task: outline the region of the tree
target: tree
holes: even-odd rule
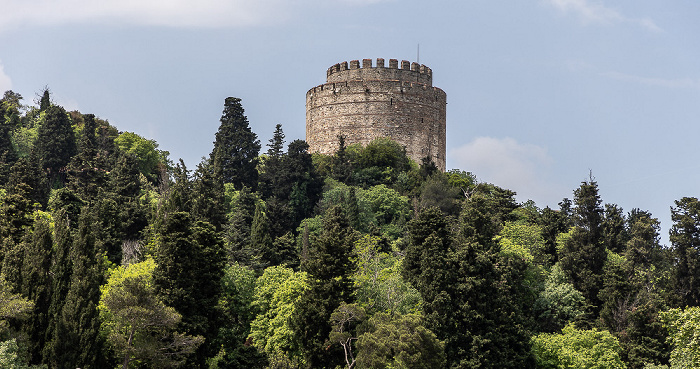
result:
[[[56,328],[55,334],[56,340],[53,346],[54,351],[49,354],[49,362],[52,367],[65,368],[77,367],[84,368],[96,368],[104,365],[102,351],[104,342],[99,333],[100,322],[97,309],[100,295],[99,286],[103,283],[104,268],[102,256],[103,251],[95,235],[95,217],[93,213],[94,209],[85,206],[82,211],[76,236],[71,249],[70,256],[73,265],[70,284]]]
[[[49,271],[52,258],[53,240],[50,225],[52,219],[46,213],[36,212],[31,241],[26,243],[24,249],[23,264],[21,268],[22,277],[20,292],[34,302],[34,308],[30,317],[23,322],[22,331],[26,333],[29,339],[28,349],[30,356],[30,362],[37,363],[41,362],[42,349],[46,343],[45,333],[50,323],[51,317],[49,310],[52,292],[51,277]]]
[[[192,197],[192,204],[191,213],[195,219],[211,223],[215,227],[217,231],[221,231],[226,221],[226,209],[224,195],[224,183],[222,182],[221,167],[209,159],[204,159],[197,167],[195,171],[191,199]]]
[[[269,231],[269,226],[263,202],[260,201],[256,203],[254,216],[252,221],[250,238],[251,248],[255,252],[260,256],[260,264],[264,266],[277,265],[281,262],[280,256],[273,247],[273,241]]]
[[[232,97],[225,98],[224,108],[214,143],[214,148],[210,156],[213,162],[221,166],[221,173],[224,183],[233,183],[237,190],[245,186],[253,189],[257,188],[258,174],[256,168],[258,161],[258,156],[261,146],[256,134],[251,131],[247,118],[241,105],[241,99]]]
[[[154,259],[157,265],[153,273],[156,290],[166,305],[175,308],[183,317],[178,329],[189,335],[201,335],[206,339],[206,343],[200,347],[195,355],[188,360],[188,365],[197,366],[204,365],[205,358],[213,355],[218,348],[211,347],[210,343],[217,333],[216,323],[218,315],[216,307],[219,299],[225,258],[222,243],[211,224],[199,221],[192,222],[190,214],[182,212],[169,213],[158,231],[158,242],[154,254]]]
[[[563,329],[561,334],[549,334],[545,333],[537,335],[532,338],[532,351],[539,368],[577,368],[622,369],[627,368],[620,358],[621,348],[617,339],[607,331],[600,331],[596,329],[586,330],[578,330],[571,323]]]
[[[665,327],[669,333],[669,341],[673,348],[670,359],[671,368],[695,368],[700,367],[700,308],[696,307],[688,307],[684,309],[676,308],[660,313],[660,317]]]
[[[602,285],[602,275],[607,255],[605,247],[602,223],[603,219],[603,210],[601,206],[601,200],[598,194],[598,184],[592,179],[583,183],[574,193],[574,227],[571,236],[559,251],[559,259],[562,267],[576,289],[582,292],[587,300],[593,307],[593,312],[598,313],[601,303],[598,297],[598,293]]]
[[[63,108],[55,105],[52,105],[46,109],[46,115],[44,123],[38,128],[37,137],[32,150],[32,155],[38,163],[41,170],[45,171],[52,187],[61,187],[66,181],[66,167],[77,150],[76,140],[69,116]]]
[[[426,328],[423,324],[422,318],[417,314],[395,315],[383,313],[377,313],[369,319],[367,323],[359,329],[364,332],[359,335],[357,343],[357,367],[362,368],[374,368],[378,369],[391,368],[412,368],[421,369],[444,368],[445,362],[444,343],[438,340],[435,334]]]
[[[258,351],[254,341],[252,345],[248,337],[251,332],[251,323],[256,317],[257,312],[253,304],[255,300],[256,274],[254,270],[239,263],[232,263],[225,268],[222,280],[222,290],[218,304],[218,309],[222,312],[217,335],[214,345],[220,349],[217,355],[208,362],[210,368],[256,368],[265,366],[265,355]]]
[[[108,342],[114,347],[116,353],[122,358],[122,369],[127,369],[132,359],[147,363],[152,367],[171,367],[180,365],[187,355],[195,351],[204,339],[200,336],[188,336],[174,331],[182,316],[172,308],[165,305],[156,293],[152,275],[156,265],[151,258],[143,262],[130,265],[126,267],[119,267],[112,271],[105,285],[101,287],[101,296],[98,308],[103,321],[102,328],[106,333]]]
[[[364,320],[365,316],[365,310],[356,304],[347,304],[342,302],[331,315],[330,322],[332,329],[328,339],[331,344],[338,344],[342,346],[344,351],[344,358],[348,369],[352,369],[355,365],[356,360],[353,351],[353,342],[358,339],[353,332],[355,325]]]
[[[672,246],[672,252],[674,260],[673,277],[673,288],[678,299],[677,306],[700,306],[700,201],[693,197],[685,197],[680,200],[675,201],[675,207],[671,208],[673,224],[670,231],[670,239]]]
[[[352,283],[350,277],[350,257],[356,237],[355,231],[351,228],[342,210],[337,206],[329,209],[326,213],[323,220],[323,230],[319,236],[312,238],[308,250],[308,258],[302,259],[301,270],[309,274],[310,280],[310,288],[302,296],[298,307],[292,317],[293,328],[300,336],[306,366],[311,368],[322,367],[331,367],[336,364],[340,364],[338,359],[342,357],[338,347],[333,346],[327,350],[322,349],[330,334],[331,328],[328,322],[333,311],[343,302],[352,302]]]
[[[285,363],[290,367],[301,367],[304,363],[304,358],[302,350],[302,335],[295,331],[293,324],[289,317],[293,317],[303,301],[302,297],[308,292],[310,280],[306,272],[295,272],[291,269],[279,266],[267,267],[262,275],[255,281],[255,294],[251,305],[256,313],[255,319],[250,323],[250,334],[248,338],[253,346],[266,353],[271,363]]]
[[[161,167],[167,166],[169,153],[158,149],[158,143],[154,140],[147,139],[135,133],[129,132],[124,132],[113,140],[120,152],[131,155],[137,159],[139,171],[152,182],[156,182],[161,169]]]
[[[284,169],[282,165],[282,159],[284,156],[284,134],[281,125],[277,123],[273,136],[269,141],[267,155],[264,161],[264,165],[260,174],[260,188],[263,198],[267,199],[275,193],[279,193],[277,189],[283,184],[280,183],[281,179],[279,175],[280,171]]]
[[[106,174],[107,170],[98,160],[97,151],[96,122],[94,114],[88,114],[83,116],[84,122],[82,133],[79,144],[79,153],[73,157],[68,168],[68,180],[67,187],[77,194],[85,201],[92,201],[96,198],[99,189],[105,185],[107,178]]]

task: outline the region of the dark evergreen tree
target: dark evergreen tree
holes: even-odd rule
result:
[[[700,201],[693,197],[685,197],[675,202],[675,206],[671,208],[673,224],[670,231],[670,239],[674,261],[672,278],[674,291],[677,297],[676,305],[681,307],[688,306],[700,306]]]
[[[217,333],[217,315],[216,308],[220,291],[220,283],[225,262],[223,246],[212,225],[201,221],[192,222],[190,214],[182,212],[169,213],[159,230],[159,242],[154,255],[157,266],[154,272],[154,281],[157,291],[166,305],[175,308],[182,316],[180,327],[186,334],[203,336],[210,343]],[[219,350],[205,343],[188,362],[188,367],[203,367],[205,358],[213,355],[212,350]]]
[[[192,196],[192,207],[191,211],[194,218],[203,221],[211,223],[218,231],[222,230],[226,221],[226,212],[223,183],[220,170],[222,167],[212,162],[212,159],[204,159],[198,166],[194,176]]]
[[[50,97],[50,91],[48,87],[45,87],[42,93],[42,95],[39,102],[39,108],[41,111],[45,111],[49,109],[52,105]]]
[[[73,242],[69,225],[71,221],[64,210],[57,210],[54,214],[55,223],[54,228],[54,249],[53,256],[49,270],[49,274],[51,278],[51,300],[48,307],[49,324],[46,329],[44,339],[46,343],[42,351],[43,363],[56,367],[63,354],[61,350],[65,348],[62,343],[63,337],[59,332],[57,328],[61,324],[61,315],[70,287],[73,264],[71,257],[71,246]]]
[[[603,235],[603,210],[601,206],[601,200],[598,194],[598,184],[592,180],[583,182],[575,192],[574,226],[571,236],[564,244],[559,257],[562,269],[567,275],[576,289],[582,292],[584,296],[592,307],[595,316],[599,310],[600,304],[598,293],[601,288],[603,269],[607,256]]]
[[[190,173],[187,169],[184,162],[181,158],[179,162],[173,169],[172,174],[172,183],[164,190],[165,194],[161,210],[165,213],[176,212],[191,212],[191,201],[192,183],[190,177]]]
[[[268,221],[264,207],[264,203],[260,201],[256,203],[254,215],[252,221],[250,239],[251,245],[251,249],[259,255],[260,255],[260,259],[259,263],[262,268],[269,266],[278,265],[281,263],[281,257],[275,249],[273,249],[273,240],[270,234]]]
[[[304,140],[295,140],[289,144],[287,154],[283,160],[283,164],[284,172],[280,173],[280,176],[286,185],[282,193],[276,194],[279,199],[288,199],[288,205],[292,213],[293,225],[295,227],[304,219],[312,215],[314,207],[318,201],[322,192],[323,181],[316,172],[313,164],[311,155],[308,152],[309,145]]]
[[[623,213],[623,209],[614,204],[605,204],[604,217],[602,222],[603,234],[603,238],[606,249],[607,249],[616,253],[622,253],[625,247],[628,237],[626,226],[626,221]]]
[[[352,164],[348,156],[347,151],[347,147],[345,143],[345,135],[338,135],[338,149],[333,157],[331,173],[332,177],[337,180],[344,183],[348,183],[351,177],[352,173]]]
[[[329,322],[332,312],[343,302],[352,302],[352,282],[350,278],[350,258],[356,238],[355,232],[350,226],[343,210],[337,206],[329,208],[324,217],[322,232],[317,238],[313,238],[309,244],[307,257],[302,259],[301,269],[310,275],[310,287],[302,297],[292,317],[291,323],[294,330],[301,338],[301,349],[306,359],[306,367],[311,368],[331,368],[342,364],[342,348],[338,345],[331,345],[326,343],[332,328]]]
[[[224,183],[233,183],[236,189],[241,189],[244,185],[253,189],[257,189],[258,173],[256,168],[258,161],[258,156],[261,146],[256,134],[251,131],[250,127],[239,98],[229,97],[225,99],[223,115],[220,120],[221,124],[217,133],[213,151],[209,157],[214,163],[221,166],[221,173]]]
[[[229,215],[228,221],[225,231],[226,251],[230,262],[238,262],[249,267],[258,266],[258,262],[259,255],[251,247],[251,228],[255,212],[256,204],[259,200],[255,194],[250,192],[249,188],[244,186],[239,192],[232,206],[233,210]]]
[[[439,339],[444,340],[448,366],[452,368],[478,368],[530,367],[532,363],[529,355],[528,332],[529,323],[527,307],[531,302],[524,284],[526,264],[522,261],[501,256],[498,252],[498,244],[492,240],[499,228],[493,221],[503,216],[489,213],[493,210],[487,197],[478,193],[468,201],[460,218],[461,228],[458,238],[452,235],[445,215],[435,207],[424,210],[408,225],[408,242],[404,264],[404,276],[422,295],[427,327],[436,334]]]
[[[107,170],[101,166],[97,159],[97,151],[96,120],[94,114],[88,114],[83,116],[84,123],[82,133],[79,144],[79,153],[73,157],[68,167],[68,180],[67,187],[75,193],[82,199],[86,201],[92,201],[97,197],[99,189],[105,186],[107,178]]]
[[[77,150],[76,141],[69,116],[63,108],[59,106],[52,105],[46,109],[46,115],[44,123],[38,128],[37,137],[32,150],[32,156],[37,162],[41,170],[45,171],[52,187],[61,187],[66,181],[66,167]]]
[[[96,218],[91,208],[85,206],[82,211],[76,236],[73,243],[70,255],[73,265],[70,286],[60,315],[56,317],[57,322],[53,351],[49,356],[50,366],[58,368],[97,368],[104,367],[104,339],[99,333],[100,323],[97,308],[99,302],[100,292],[99,288],[104,282],[104,269],[101,256],[103,251],[95,235]]]
[[[45,334],[52,318],[49,311],[52,293],[51,277],[49,273],[52,258],[53,242],[50,226],[50,219],[46,217],[36,216],[34,222],[32,236],[25,244],[21,270],[22,275],[20,293],[25,297],[34,302],[34,308],[29,318],[22,322],[22,331],[28,336],[28,349],[31,363],[39,364],[42,359],[42,350],[46,343]]]
[[[268,145],[267,157],[265,160],[262,173],[260,175],[260,191],[264,200],[275,194],[279,194],[279,189],[282,185],[279,173],[284,170],[282,161],[284,154],[284,139],[285,137],[280,124],[277,124],[273,136],[270,140]]]

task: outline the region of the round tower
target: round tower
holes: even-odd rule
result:
[[[338,149],[338,135],[345,135],[347,144],[360,143],[365,146],[374,139],[383,137],[390,138],[405,147],[408,156],[419,163],[425,156],[430,156],[440,170],[445,171],[446,139],[446,95],[444,91],[432,85],[432,70],[424,65],[391,59],[387,68],[384,59],[378,58],[375,66],[372,59],[363,59],[361,66],[358,60],[336,64],[328,69],[326,83],[310,89],[306,95],[306,140],[310,147],[310,152],[332,154]]]

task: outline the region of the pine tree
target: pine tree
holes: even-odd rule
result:
[[[223,115],[220,120],[221,124],[217,133],[213,151],[210,156],[213,162],[221,166],[221,173],[224,183],[233,183],[236,189],[241,189],[244,185],[253,189],[257,188],[258,176],[256,167],[258,162],[258,156],[261,146],[256,134],[251,131],[239,98],[229,97],[225,99]]]

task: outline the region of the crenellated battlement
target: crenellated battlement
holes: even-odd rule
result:
[[[306,140],[309,145],[309,151],[325,154],[332,154],[338,149],[338,135],[345,136],[346,144],[358,143],[366,145],[376,138],[386,137],[393,139],[404,147],[408,156],[418,163],[426,156],[430,156],[439,169],[445,170],[446,116],[446,95],[444,91],[432,85],[432,70],[425,65],[392,59],[387,60],[380,58],[345,61],[328,68],[326,82],[309,90],[306,95]]]
[[[345,61],[334,65],[327,69],[327,82],[331,83],[340,81],[359,80],[392,80],[416,82],[432,86],[432,70],[427,66],[414,62],[412,63],[406,60],[400,62],[396,59],[390,59],[387,67],[383,58],[376,58],[376,65],[372,59],[354,60],[349,62]]]

